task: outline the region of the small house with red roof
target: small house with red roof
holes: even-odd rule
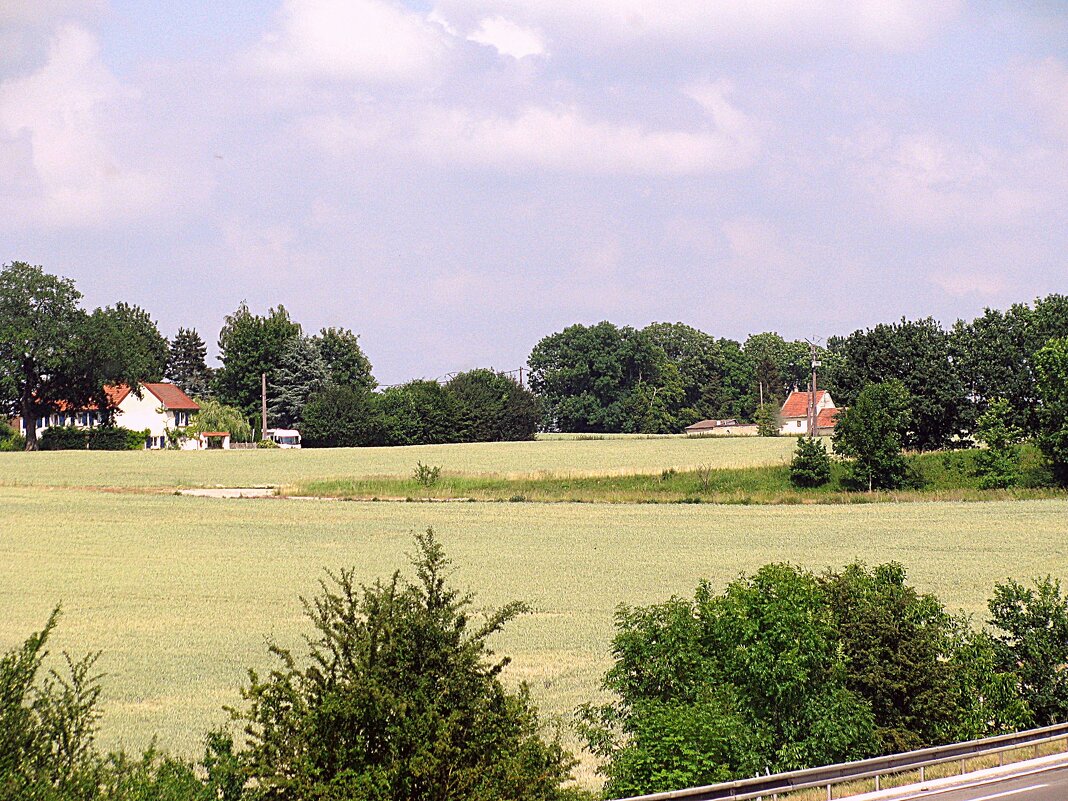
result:
[[[779,413],[781,435],[802,435],[808,433],[808,413],[810,392],[794,390],[785,401]],[[840,411],[835,405],[830,393],[825,390],[817,390],[814,397],[817,416],[817,435],[829,435],[833,432],[837,416]]]
[[[115,424],[136,431],[148,430],[149,434],[146,447],[155,449],[168,447],[167,432],[181,429],[189,424],[191,417],[201,407],[180,388],[173,384],[144,382],[140,386],[140,393],[135,392],[127,385],[104,387],[110,406],[115,409]],[[58,411],[37,419],[38,435],[45,428],[52,426],[68,426],[88,428],[100,425],[102,417],[99,409],[94,405],[78,410],[61,403]],[[20,420],[20,430],[25,434],[25,423]]]

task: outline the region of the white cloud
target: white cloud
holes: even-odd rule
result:
[[[0,25],[47,25],[59,20],[81,15],[100,12],[107,6],[106,0],[13,0],[0,0]]]
[[[1068,65],[1053,57],[1049,57],[1042,61],[1023,70],[1022,75],[1024,89],[1032,103],[1057,135],[1068,138]]]
[[[856,182],[873,200],[900,220],[925,228],[940,229],[962,226],[1013,224],[1039,203],[1032,181],[1018,179],[1025,163],[1012,155],[994,149],[970,146],[932,134],[912,134],[894,135],[876,126],[850,139],[838,141],[848,159]]]
[[[710,123],[695,129],[658,129],[636,122],[617,122],[593,119],[574,106],[547,107],[531,104],[510,115],[452,107],[429,105],[413,111],[404,121],[370,105],[351,115],[332,114],[307,119],[304,126],[306,135],[332,156],[342,157],[370,149],[389,152],[406,160],[413,155],[428,163],[444,166],[482,166],[508,170],[534,168],[580,173],[678,175],[735,170],[751,165],[759,152],[760,141],[747,117],[727,101],[724,86],[706,85],[688,92],[704,106]]]
[[[501,16],[483,18],[477,29],[468,36],[468,40],[494,47],[500,54],[519,59],[527,56],[542,55],[546,52],[544,42],[536,31],[522,27]]]
[[[156,207],[178,177],[161,169],[146,170],[129,167],[109,143],[108,120],[115,107],[135,96],[122,86],[101,63],[95,37],[79,27],[68,25],[60,28],[53,37],[46,65],[30,75],[0,83],[0,188],[0,208],[7,220],[62,226],[93,225],[120,217],[138,217]]]
[[[268,72],[307,78],[351,79],[377,81],[403,81],[426,74],[445,51],[445,38],[442,28],[426,18],[385,0],[285,0],[279,15],[279,28],[265,35],[252,54],[253,64]]]
[[[865,48],[896,49],[915,46],[959,12],[962,0],[718,0],[714,3],[702,0],[541,0],[438,0],[434,13],[458,27],[470,29],[487,16],[504,13],[518,24],[544,30],[553,45],[566,39],[578,46],[614,47],[644,39],[714,48],[725,45],[758,46],[776,44],[789,49],[838,43]]]

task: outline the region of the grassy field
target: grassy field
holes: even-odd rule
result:
[[[222,705],[236,703],[245,667],[267,665],[266,639],[299,646],[302,621],[297,596],[314,592],[323,567],[354,566],[363,579],[386,575],[403,563],[412,531],[434,525],[457,566],[457,581],[479,592],[478,602],[490,608],[516,597],[530,601],[535,611],[516,622],[496,643],[515,659],[508,677],[527,680],[545,710],[558,715],[597,695],[600,675],[607,665],[613,608],[621,601],[644,604],[691,592],[699,577],[710,577],[719,585],[770,560],[786,560],[810,567],[839,566],[852,559],[903,562],[919,588],[937,591],[950,606],[980,615],[995,580],[1049,573],[1068,580],[1068,501],[885,504],[862,506],[755,506],[548,504],[424,504],[265,500],[241,501],[25,487],[0,487],[0,647],[9,648],[42,624],[53,605],[62,600],[65,610],[55,645],[79,652],[99,648],[105,677],[103,744],[139,747],[158,734],[160,746],[192,752],[206,728],[223,721]]]
[[[1065,490],[1046,487],[1036,479],[1042,463],[1038,450],[1029,446],[1023,451],[1023,486],[1009,490],[982,490],[976,471],[977,450],[914,454],[908,457],[912,468],[921,479],[922,489],[887,492],[848,491],[843,483],[847,475],[846,465],[833,461],[831,481],[826,486],[799,490],[790,483],[788,464],[693,470],[665,470],[655,473],[583,476],[533,475],[526,476],[470,475],[445,472],[430,486],[421,484],[413,476],[397,477],[380,476],[315,479],[284,488],[281,494],[359,500],[384,500],[469,499],[483,501],[584,502],[627,503],[712,503],[745,504],[860,503],[934,500],[965,500],[969,501],[1056,498],[1065,497]]]
[[[385,448],[277,450],[198,452],[169,451],[0,453],[0,486],[43,486],[145,488],[288,485],[315,480],[377,476],[410,476],[418,461],[442,467],[445,472],[469,475],[527,476],[535,474],[606,475],[659,472],[666,469],[687,469],[703,464],[726,468],[788,463],[795,441],[790,438],[693,438],[679,437],[645,438],[613,437],[592,440],[555,438],[530,442],[483,443]]]

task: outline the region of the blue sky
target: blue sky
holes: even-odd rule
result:
[[[244,298],[257,311],[282,302],[308,330],[340,324],[356,331],[384,384],[479,366],[517,368],[540,337],[573,322],[681,320],[722,337],[774,329],[790,337],[824,337],[904,316],[954,320],[1068,287],[1068,4],[948,0],[482,0],[282,0],[242,3],[110,0],[0,0],[0,261],[25,260],[74,278],[92,306],[124,299],[148,307],[168,336],[180,325],[196,328],[213,344],[223,317]]]

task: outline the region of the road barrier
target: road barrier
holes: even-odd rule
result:
[[[876,790],[880,789],[882,777],[906,771],[920,771],[920,781],[924,781],[926,769],[930,767],[960,761],[962,774],[967,759],[988,755],[998,755],[1001,763],[1005,752],[1029,746],[1034,747],[1036,757],[1039,746],[1062,740],[1068,750],[1068,723],[1027,731],[862,760],[705,786],[633,797],[619,801],[668,801],[674,799],[697,801],[764,799],[774,798],[779,794],[814,788],[826,788],[828,801],[833,798],[833,786],[844,782],[874,778]]]

